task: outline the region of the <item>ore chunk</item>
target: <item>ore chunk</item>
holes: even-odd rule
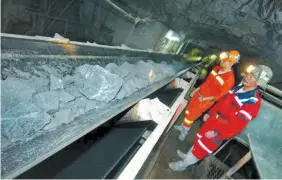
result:
[[[59,96],[57,92],[53,92],[47,91],[49,92],[45,92],[37,94],[34,96],[33,101],[38,107],[42,108],[45,112],[56,111],[59,107]]]
[[[108,102],[115,98],[116,95],[120,89],[122,85],[122,80],[120,76],[111,73],[105,69],[97,65],[95,66],[94,66],[86,64],[85,65],[78,67],[75,71],[75,83],[79,88],[80,92],[88,98],[88,99]]]
[[[49,130],[53,129],[62,124],[66,124],[69,123],[74,120],[75,117],[78,109],[75,106],[70,108],[65,109],[61,109],[61,110],[55,113],[54,118],[55,119],[52,119],[50,123],[44,127],[44,130]]]
[[[94,100],[87,100],[85,110],[85,112],[89,111],[89,110],[101,108],[105,106],[106,104],[105,103]]]
[[[10,144],[11,146],[11,142],[5,137],[3,136],[5,135],[1,134],[1,150],[2,150],[9,146]]]
[[[86,103],[87,99],[83,96],[81,97],[80,97],[76,99],[75,98],[75,103],[77,107],[84,108],[85,108]]]
[[[121,70],[119,66],[118,66],[114,63],[110,63],[104,68],[114,74],[116,74],[122,77],[124,77],[128,74],[125,75]]]
[[[121,77],[125,77],[131,74],[136,71],[136,69],[134,65],[132,64],[130,64],[126,62],[124,63],[120,66],[120,71],[122,72],[123,76]]]
[[[33,112],[38,110],[38,108],[32,104],[32,95],[36,92],[34,88],[30,87],[25,81],[26,80],[21,80],[17,78],[7,78],[6,80],[2,81],[1,82],[1,117],[4,118],[11,118],[20,116],[27,113]]]
[[[50,75],[50,90],[51,90],[63,89],[64,85],[63,87],[63,81],[59,78],[52,75]]]
[[[28,80],[29,85],[35,89],[36,89],[37,92],[44,92],[49,90],[49,79],[43,78],[32,76],[31,79]]]
[[[81,97],[82,95],[79,90],[79,88],[73,85],[69,86],[64,90],[67,92],[72,95],[76,97]]]
[[[74,77],[69,75],[68,75],[63,78],[63,82],[64,86],[66,86],[72,84],[74,81]]]
[[[59,91],[60,101],[64,102],[68,102],[74,100],[75,98],[76,97],[64,91],[61,91],[60,93]]]
[[[50,122],[51,116],[46,113],[42,112],[30,112],[32,113],[25,114],[21,116],[13,118],[2,118],[1,123],[1,128],[2,132],[9,141],[13,142],[20,140],[23,140],[42,129],[44,126]]]

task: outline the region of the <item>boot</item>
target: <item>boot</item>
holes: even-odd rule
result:
[[[183,171],[189,166],[193,164],[194,164],[200,160],[196,158],[192,153],[193,152],[189,152],[186,156],[184,160],[176,161],[178,162],[173,162],[169,163],[170,170],[171,168],[174,171]]]
[[[193,145],[188,152],[187,154],[183,153],[181,150],[177,150],[177,153],[179,157],[183,160],[185,159],[186,155],[192,151],[193,147]]]
[[[175,124],[174,129],[180,132],[180,134],[183,130],[183,126],[182,128],[183,125],[182,124],[180,125],[176,125]]]
[[[186,154],[179,150],[177,150],[177,153],[179,157],[183,160],[185,159],[186,155]]]
[[[184,171],[186,168],[187,167],[181,159],[180,161],[174,162],[169,163],[169,168],[173,170],[174,171]]]
[[[179,136],[178,138],[180,141],[184,141],[188,133],[188,131],[186,132],[187,131],[182,131]]]
[[[175,125],[174,128],[176,130],[180,132],[180,133],[179,137],[178,137],[180,141],[184,141],[187,135],[189,130],[190,130],[190,128],[185,126],[182,124],[179,126]]]

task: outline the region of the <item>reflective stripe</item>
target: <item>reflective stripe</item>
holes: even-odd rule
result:
[[[216,76],[217,81],[222,85],[224,84],[224,80],[219,76]]]
[[[203,138],[202,137],[201,135],[197,133],[197,137],[199,138]]]
[[[243,110],[238,111],[243,114],[249,119],[251,120],[252,118],[252,116],[247,112]]]
[[[234,92],[230,90],[229,89],[229,93],[232,94]]]
[[[237,96],[235,96],[235,99],[240,106],[242,106],[243,105]]]
[[[252,100],[258,101],[258,98],[252,97],[248,99],[254,99]]]
[[[210,154],[213,152],[207,148],[201,141],[199,138],[198,142],[200,146]]]
[[[189,111],[187,110],[186,109],[185,114],[189,114]]]
[[[244,102],[245,102],[252,99],[253,100],[258,101],[258,99],[254,97],[253,97],[246,99],[242,99],[239,101]]]
[[[185,123],[189,124],[189,125],[193,123],[193,121],[191,121],[185,118],[184,121]]]
[[[211,72],[212,75],[216,76],[217,74],[213,69]]]

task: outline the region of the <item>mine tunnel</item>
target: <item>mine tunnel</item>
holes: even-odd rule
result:
[[[282,163],[282,81],[282,1],[275,0],[141,0],[1,0],[1,178],[6,179],[280,179]]]

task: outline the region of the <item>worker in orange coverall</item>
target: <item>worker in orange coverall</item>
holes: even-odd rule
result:
[[[255,67],[255,66],[250,65],[245,74],[241,85],[236,86],[217,103],[215,105],[204,117],[204,124],[198,132],[196,138],[192,147],[189,152],[185,154],[179,150],[177,150],[178,155],[183,159],[176,162],[169,163],[170,168],[175,171],[182,171],[186,169],[186,167],[197,162],[201,160],[215,151],[220,145],[222,141],[230,139],[241,132],[248,124],[248,123],[258,116],[259,110],[261,106],[261,100],[258,91],[258,85],[265,86],[272,76],[273,75],[271,70],[269,67],[261,65]]]
[[[240,59],[240,55],[238,51],[233,50],[228,52],[224,52],[220,54],[220,66],[216,66],[210,73],[206,80],[202,83],[200,87],[193,91],[191,94],[192,97],[187,108],[185,112],[185,117],[182,124],[179,126],[174,126],[174,130],[175,129],[180,132],[179,140],[184,141],[194,121],[197,119],[206,111],[217,101],[227,93],[234,86],[235,80],[234,73],[231,67],[236,63],[238,63]]]

